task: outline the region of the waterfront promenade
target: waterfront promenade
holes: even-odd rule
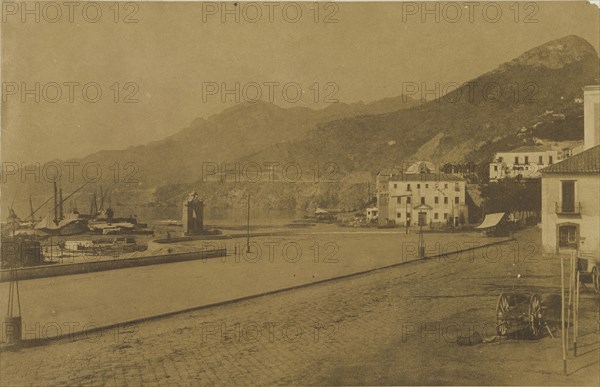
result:
[[[232,253],[226,257],[156,265],[91,273],[20,281],[20,290],[25,339],[43,339],[125,322],[223,302],[308,284],[418,259],[418,235],[399,232],[381,231],[345,230],[334,226],[292,236],[251,238],[251,250],[247,254],[245,241],[241,239],[221,241],[198,241],[196,247],[218,244]],[[475,246],[504,239],[483,238],[479,233],[458,234],[429,234],[424,237],[429,241],[426,255],[433,255],[467,246]],[[0,290],[5,293],[9,283],[2,283]],[[469,255],[465,253],[459,260],[470,260]],[[190,242],[181,248],[193,248]]]
[[[495,323],[495,305],[499,292],[520,289],[534,289],[544,295],[559,292],[560,270],[557,260],[543,258],[538,253],[514,255],[509,243],[503,244],[502,257],[494,260],[431,260],[427,262],[404,265],[285,292],[186,313],[125,327],[119,332],[105,332],[101,335],[57,342],[0,354],[0,368],[3,385],[191,385],[335,385],[446,384],[481,385],[493,379],[496,384],[519,385],[597,385],[598,336],[595,323],[596,296],[588,292],[582,294],[580,352],[578,359],[569,359],[569,375],[563,375],[559,340],[546,336],[538,340],[500,340],[469,346],[457,346],[455,328],[463,335],[471,328],[478,331]],[[221,282],[219,286],[235,289],[252,283],[256,289],[265,276],[244,282]],[[540,234],[516,235],[522,246]],[[198,284],[218,284],[206,276],[198,279]],[[174,273],[163,283],[175,289]],[[190,267],[192,263],[173,264]],[[258,273],[248,271],[249,278]]]

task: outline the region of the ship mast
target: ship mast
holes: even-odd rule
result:
[[[62,220],[64,219],[63,194],[62,186],[59,190],[59,219]]]
[[[29,198],[30,211],[30,215],[32,227],[33,229],[35,225],[34,216],[34,211],[32,203],[32,198],[30,193]]]
[[[57,187],[56,180],[53,181],[54,199],[54,220],[53,218],[54,223],[58,225],[58,208]]]

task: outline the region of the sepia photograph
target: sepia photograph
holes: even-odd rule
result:
[[[31,386],[600,386],[600,1],[204,1],[36,1],[0,0],[0,234],[0,387]]]

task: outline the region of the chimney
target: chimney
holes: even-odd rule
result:
[[[593,86],[588,86],[584,87],[584,150],[586,150],[600,144],[600,85],[595,85]]]

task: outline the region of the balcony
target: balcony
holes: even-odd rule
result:
[[[555,205],[555,213],[558,215],[580,215],[581,213],[581,204],[580,202],[574,203],[560,203],[556,202]]]

